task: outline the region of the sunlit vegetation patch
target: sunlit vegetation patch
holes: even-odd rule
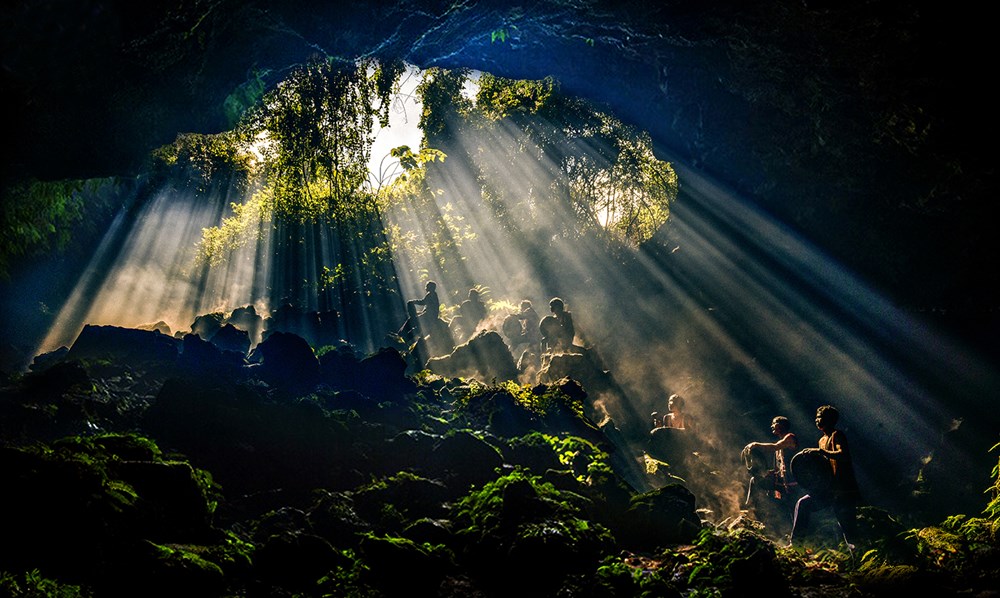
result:
[[[171,184],[185,183],[191,185],[197,193],[204,194],[210,191],[231,188],[241,194],[248,190],[254,172],[254,156],[243,145],[238,137],[231,131],[213,135],[188,133],[178,135],[174,142],[156,149],[152,154],[154,174],[162,177]]]
[[[397,255],[407,254],[408,262],[438,273],[454,272],[469,254],[466,244],[485,243],[482,226],[495,227],[525,241],[592,236],[607,247],[645,243],[666,220],[679,183],[669,163],[656,159],[648,136],[584,101],[561,94],[558,82],[513,80],[484,74],[475,79],[475,95],[469,96],[470,72],[433,69],[423,72],[417,90],[422,106],[419,125],[425,135],[421,148],[398,147],[387,157],[396,162],[393,180],[373,179],[369,169],[375,122],[386,127],[392,96],[397,91],[404,64],[362,60],[351,64],[317,57],[265,93],[258,104],[247,110],[234,132],[215,136],[187,135],[155,153],[160,166],[186,170],[197,190],[239,188],[245,193],[219,225],[206,228],[197,254],[206,264],[221,265],[234,251],[277,231],[278,247],[293,247],[309,236],[321,239],[323,246],[309,249],[316,257],[314,271],[307,274],[317,289],[363,281],[374,291],[394,292],[390,266]],[[441,186],[444,178],[478,188],[478,199]],[[481,209],[491,216],[489,224],[475,214]]]
[[[606,229],[616,240],[636,244],[646,241],[667,220],[670,204],[677,195],[678,181],[672,166],[654,156],[650,137],[582,100],[559,93],[558,84],[550,79],[538,81],[514,81],[484,73],[480,78],[476,106],[481,116],[477,125],[499,138],[508,125],[514,125],[514,143],[493,145],[486,154],[491,158],[479,161],[485,180],[502,181],[503,169],[513,173],[523,168],[522,161],[537,161],[549,169],[547,185],[536,189],[527,197],[515,197],[501,185],[484,185],[484,197],[493,204],[502,203],[507,214],[537,218],[539,210],[548,211],[552,200],[563,200],[574,218],[571,222],[575,230],[564,231],[571,235]],[[494,159],[499,156],[506,159],[502,162]]]
[[[483,569],[480,573],[498,583],[509,584],[515,580],[495,578],[506,575],[501,571],[516,570],[543,589],[553,584],[557,587],[567,575],[588,571],[599,559],[599,555],[614,545],[614,539],[609,529],[586,518],[587,499],[575,493],[560,490],[540,477],[517,469],[509,474],[502,476],[465,496],[456,504],[452,516],[459,535],[467,544],[473,568],[480,569],[475,563],[480,562]],[[488,561],[494,565],[487,570]]]
[[[458,392],[455,404],[456,411],[465,416],[479,420],[488,420],[493,413],[512,406],[524,410],[533,416],[543,418],[567,411],[579,417],[583,417],[583,405],[580,397],[573,397],[564,392],[559,386],[553,385],[534,386],[510,381],[502,381],[490,386],[473,379],[467,386]]]
[[[89,598],[93,595],[91,591],[78,585],[65,583],[46,577],[38,569],[25,572],[21,575],[0,571],[0,590],[3,594],[12,598]]]

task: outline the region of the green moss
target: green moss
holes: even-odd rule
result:
[[[7,572],[0,572],[0,593],[11,598],[89,598],[93,594],[88,590],[77,585],[67,584],[45,577],[36,569],[25,573],[21,576]]]

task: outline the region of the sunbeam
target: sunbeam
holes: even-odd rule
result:
[[[579,122],[551,119],[521,106],[502,119],[452,114],[443,119],[451,137],[439,148],[415,126],[425,109],[416,96],[424,75],[412,68],[370,156],[367,188],[322,197],[330,214],[313,220],[263,210],[260,196],[200,195],[164,188],[117,216],[38,352],[71,344],[85,323],[143,327],[162,321],[179,334],[189,331],[196,316],[251,305],[264,315],[285,304],[336,318],[336,337],[368,353],[380,348],[405,319],[404,302],[421,296],[426,281],[437,281],[444,316],[450,320],[471,287],[481,289],[493,311],[479,327],[495,329],[527,299],[544,315],[551,297],[563,298],[576,323],[575,343],[614,383],[590,396],[598,422],[620,431],[620,451],[640,470],[646,462],[652,411],[665,412],[670,394],[682,393],[695,426],[686,432],[706,475],[687,480],[722,518],[740,512],[743,492],[739,446],[765,436],[773,416],[786,415],[805,446],[816,442],[813,414],[819,405],[836,404],[856,447],[856,467],[864,491],[885,503],[905,501],[920,467],[967,410],[997,385],[997,373],[977,356],[894,304],[786,226],[696,170],[652,147],[638,131],[628,140],[629,128],[588,112]],[[948,466],[974,479],[996,430],[996,415],[958,424],[971,430],[963,455]],[[240,230],[251,231],[221,262],[195,260],[206,230],[217,230],[241,218]],[[419,163],[418,150],[443,150],[445,160]],[[389,150],[409,146],[408,164],[399,156],[387,161]],[[463,97],[475,99],[478,87],[466,82]],[[307,184],[302,201],[315,201]],[[331,189],[339,173],[328,174]]]

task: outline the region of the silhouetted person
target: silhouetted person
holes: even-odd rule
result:
[[[648,451],[651,456],[669,466],[670,475],[683,479],[688,476],[697,468],[692,452],[697,448],[697,439],[693,432],[694,424],[693,418],[685,412],[685,400],[680,394],[672,394],[668,399],[668,412],[661,417],[658,412],[652,412],[653,428],[649,434]]]
[[[573,342],[576,335],[571,313],[565,309],[565,305],[562,299],[555,297],[549,303],[551,314],[542,319],[539,325],[542,351],[551,353],[558,352],[570,352],[575,349]]]
[[[824,433],[819,440],[817,449],[806,449],[794,457],[795,463],[799,463],[801,453],[808,453],[809,458],[815,458],[816,453],[827,460],[832,478],[828,487],[808,488],[809,493],[799,499],[795,507],[792,530],[789,545],[804,534],[808,529],[812,513],[821,509],[829,508],[833,511],[849,549],[854,549],[850,541],[853,537],[856,521],[856,510],[860,500],[860,491],[855,477],[850,451],[845,433],[835,427],[839,420],[839,412],[831,405],[824,405],[816,411],[815,425]],[[796,472],[801,482],[803,476]]]
[[[408,336],[414,329],[420,327],[421,320],[432,327],[439,316],[440,310],[440,303],[436,289],[437,284],[433,281],[428,281],[425,286],[425,293],[424,297],[420,299],[407,301],[407,311],[408,317],[398,332],[399,336]],[[424,307],[423,311],[418,314],[415,307],[419,305]]]
[[[540,317],[529,300],[522,300],[520,307],[520,311],[515,315],[521,323],[523,341],[531,346],[532,349],[536,349],[540,339],[539,327]]]
[[[662,427],[680,429],[685,429],[691,427],[693,422],[684,412],[685,400],[681,395],[674,393],[668,399],[668,411],[661,419],[658,412],[652,412],[653,428]]]
[[[787,520],[790,524],[792,507],[799,491],[790,468],[791,458],[798,450],[799,446],[797,436],[791,432],[791,424],[788,418],[783,416],[775,416],[771,423],[771,433],[778,439],[773,442],[752,442],[746,445],[741,454],[751,474],[746,497],[746,504],[762,511],[762,515],[769,516],[773,514],[780,516],[776,521]],[[774,527],[781,531],[780,523]]]
[[[454,323],[456,327],[463,337],[468,338],[474,333],[479,325],[486,317],[488,313],[488,308],[481,298],[478,290],[473,288],[468,291],[468,298],[461,303],[459,307],[459,316],[455,318]]]

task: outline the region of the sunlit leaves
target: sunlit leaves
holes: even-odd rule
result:
[[[224,219],[221,225],[204,229],[201,240],[197,248],[198,259],[206,263],[216,265],[224,262],[230,254],[252,240],[256,241],[261,239],[271,218],[271,203],[267,195],[271,193],[271,189],[264,189],[241,204],[235,203],[231,205],[234,214]]]
[[[214,188],[225,188],[233,184],[237,190],[243,191],[247,189],[253,168],[253,157],[248,151],[242,148],[234,134],[227,132],[213,135],[189,133],[178,135],[174,142],[153,151],[154,167],[159,174],[169,176],[170,181],[194,181],[196,192],[205,193]]]
[[[676,196],[678,188],[677,176],[669,164],[654,157],[648,137],[623,138],[617,158],[608,168],[600,169],[591,176],[581,176],[571,181],[572,196],[592,207],[597,223],[622,240],[638,244],[647,241],[668,220],[670,204]]]
[[[479,91],[477,95],[477,107],[488,119],[497,120],[507,117],[514,113],[534,114],[550,100],[555,89],[555,82],[550,78],[536,81],[526,80],[511,80],[484,73],[479,77]]]
[[[422,166],[430,162],[438,161],[443,162],[446,157],[445,153],[436,149],[425,147],[414,153],[409,146],[403,145],[390,150],[390,156],[398,159],[400,165],[406,172]]]
[[[670,165],[655,158],[649,137],[582,100],[560,94],[557,83],[550,79],[535,81],[511,80],[484,73],[479,79],[475,107],[466,122],[465,134],[479,134],[478,153],[472,160],[477,166],[483,200],[502,227],[515,231],[529,231],[537,227],[541,213],[567,215],[563,218],[545,218],[549,235],[572,238],[582,235],[597,235],[611,242],[637,245],[650,239],[669,217],[669,204],[677,195],[677,177]],[[510,185],[512,172],[519,178],[530,178],[532,184],[514,188]]]
[[[243,126],[253,136],[263,135],[267,141],[267,184],[274,187],[275,213],[303,220],[315,219],[323,216],[335,219],[354,216],[358,211],[348,204],[363,199],[363,190],[368,178],[368,164],[374,137],[372,126],[376,120],[385,127],[388,123],[390,97],[404,68],[401,62],[382,64],[366,60],[353,63],[342,63],[318,57],[294,71],[265,96],[260,106],[249,115]],[[326,206],[325,214],[319,209]]]
[[[438,68],[432,68],[425,71],[422,79],[416,90],[421,99],[422,111],[418,125],[424,133],[425,145],[433,147],[442,147],[442,141],[452,141],[451,135],[455,133],[456,126],[469,117],[473,103],[462,94],[468,74],[468,70],[460,69],[451,71]]]
[[[308,275],[311,287],[324,288],[358,278],[378,284],[389,258],[381,223],[383,206],[369,186],[368,165],[376,122],[387,127],[390,103],[404,65],[397,61],[384,63],[368,60],[346,63],[318,56],[296,70],[264,95],[259,104],[245,115],[236,134],[261,157],[256,183],[260,189],[241,204],[233,204],[233,213],[218,226],[204,229],[198,257],[213,265],[225,260],[234,250],[275,230],[302,231],[315,224],[333,232],[326,248],[314,248],[318,255],[330,256],[317,261],[316,270]],[[291,247],[299,242],[294,238],[279,235],[277,242]]]

